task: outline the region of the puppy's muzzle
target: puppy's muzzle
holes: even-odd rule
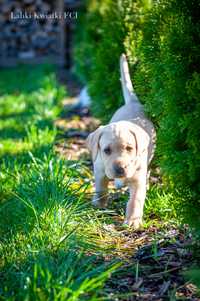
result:
[[[121,177],[125,176],[125,170],[122,166],[118,164],[114,164],[113,167],[114,172],[116,177]]]

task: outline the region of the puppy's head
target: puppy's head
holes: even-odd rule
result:
[[[99,155],[101,161],[104,166],[105,172],[107,177],[111,179],[118,178],[131,178],[134,174],[138,165],[137,161],[141,154],[145,151],[147,151],[149,140],[148,135],[141,129],[130,122],[124,121],[114,122],[106,126],[102,126],[88,136],[87,141],[87,145],[92,154],[93,163],[94,163]]]

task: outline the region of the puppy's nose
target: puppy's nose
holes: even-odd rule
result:
[[[125,172],[124,168],[118,164],[114,164],[114,171],[117,177],[118,176],[124,176]]]

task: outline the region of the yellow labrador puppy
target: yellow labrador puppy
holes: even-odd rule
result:
[[[120,186],[124,184],[128,185],[130,190],[130,198],[127,204],[125,223],[133,226],[137,228],[142,224],[143,208],[146,195],[146,190],[148,178],[148,165],[153,157],[155,141],[155,131],[152,123],[145,116],[142,105],[134,92],[129,73],[128,64],[124,53],[120,59],[120,66],[121,80],[125,104],[116,111],[108,125],[101,126],[87,137],[87,145],[92,154],[94,170],[95,184],[96,193],[93,199],[93,204],[99,207],[105,207],[107,203],[106,193],[109,179],[114,179],[116,186]]]

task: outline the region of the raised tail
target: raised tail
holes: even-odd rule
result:
[[[120,68],[121,82],[123,93],[124,99],[126,104],[133,101],[135,102],[139,102],[139,101],[134,91],[130,76],[128,64],[125,54],[122,54],[120,58]]]

